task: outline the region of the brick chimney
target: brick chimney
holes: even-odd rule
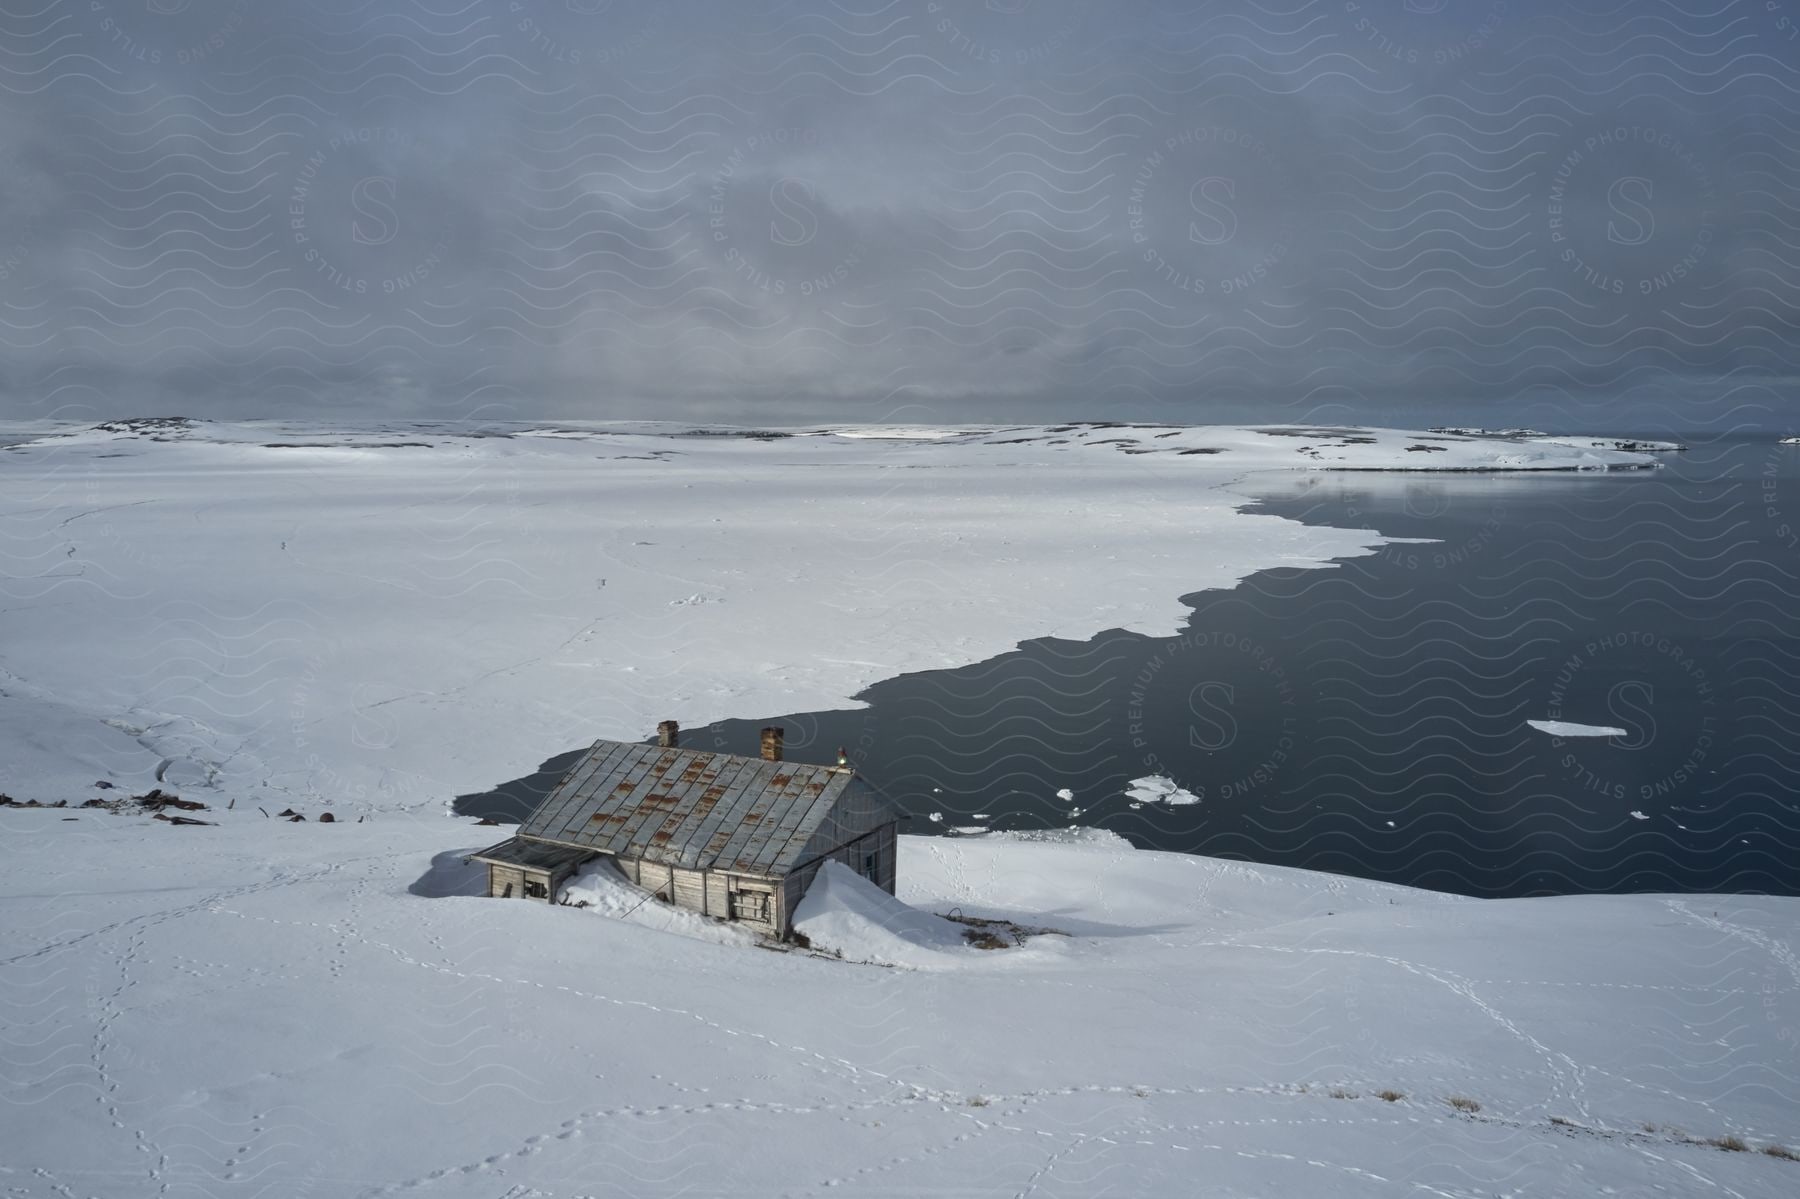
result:
[[[765,761],[780,762],[783,756],[783,747],[784,729],[779,726],[771,726],[761,729],[761,756]]]
[[[679,743],[679,726],[676,720],[663,720],[657,724],[658,743],[660,747],[667,748],[677,747]]]

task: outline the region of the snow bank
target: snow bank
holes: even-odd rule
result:
[[[1114,850],[1130,850],[1135,848],[1128,839],[1110,829],[1091,826],[1070,826],[1064,828],[998,831],[991,832],[988,839],[1021,843],[1050,844],[1066,846],[1081,846]]]
[[[795,913],[794,929],[806,936],[814,947],[838,953],[848,961],[924,969],[943,969],[965,964],[970,958],[996,952],[975,949],[965,940],[965,927],[932,914],[912,908],[838,862],[828,861],[816,876]]]
[[[202,1194],[218,1199],[400,1195],[468,1199],[609,1193],[637,1196],[819,1194],[1193,1196],[1197,1176],[1222,1195],[1699,1195],[1787,1199],[1798,1167],[1760,1153],[1725,1153],[1667,1131],[1794,1145],[1791,1030],[1800,1026],[1800,993],[1792,979],[1800,899],[1637,895],[1486,901],[1188,855],[1036,842],[1019,833],[967,839],[899,837],[901,904],[830,870],[805,912],[822,939],[925,965],[890,970],[709,943],[656,931],[671,915],[652,900],[628,922],[521,900],[419,899],[405,885],[427,868],[449,890],[474,830],[425,812],[358,823],[275,822],[240,804],[211,829],[174,829],[141,815],[9,809],[0,814],[0,994],[20,1031],[0,1043],[0,1172],[20,1198]],[[953,909],[1063,930],[1006,950],[963,949],[929,912]],[[613,904],[636,890],[601,875],[584,890]],[[1479,1113],[1456,1113],[1448,1096],[1478,1099]]]

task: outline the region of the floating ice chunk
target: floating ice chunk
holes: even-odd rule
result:
[[[1609,726],[1596,726],[1560,721],[1529,720],[1525,722],[1531,727],[1556,737],[1603,737],[1624,736],[1628,734],[1628,730]]]
[[[1649,818],[1644,812],[1637,810],[1632,810],[1629,814],[1630,817],[1637,820],[1648,820]]]
[[[1072,790],[1066,788],[1058,790],[1055,794],[1057,799],[1066,802],[1072,801],[1074,797]]]
[[[1131,799],[1145,803],[1163,803],[1173,806],[1198,804],[1200,799],[1165,776],[1154,775],[1132,780],[1125,794]]]

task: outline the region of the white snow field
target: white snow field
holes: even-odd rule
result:
[[[88,811],[5,811],[3,900],[0,1185],[9,1196],[448,1196],[879,1195],[1792,1196],[1800,1167],[1759,1150],[1797,1143],[1795,901],[1782,899],[1640,896],[1480,902],[1333,877],[1092,843],[902,837],[901,897],[920,911],[1003,917],[1061,931],[1003,951],[960,948],[939,939],[947,923],[914,914],[884,939],[918,956],[902,969],[695,939],[666,908],[628,922],[579,909],[442,894],[470,881],[458,858],[494,831],[417,813],[335,825],[269,820],[239,807],[210,828]],[[811,926],[864,951],[883,939],[870,917],[827,894]],[[1736,1153],[1695,1142],[1732,1134],[1750,1148]]]
[[[643,737],[662,716],[688,723],[843,705],[876,678],[981,659],[1031,636],[1180,628],[1180,595],[1270,566],[1322,566],[1380,544],[1379,536],[1242,515],[1238,482],[1263,469],[1640,467],[1646,456],[1513,443],[1370,431],[1058,427],[748,438],[643,426],[316,428],[165,423],[43,434],[0,453],[0,792],[73,804],[161,787],[211,806],[180,826],[140,811],[0,807],[0,1194],[21,1199],[438,1195],[447,1199],[662,1195],[1791,1196],[1800,1166],[1763,1150],[1800,1143],[1800,900],[1641,896],[1481,902],[1316,874],[1133,850],[1105,830],[900,839],[900,905],[831,875],[801,915],[816,949],[779,951],[651,901],[605,869],[588,870],[566,892],[586,908],[485,900],[464,855],[508,833],[444,815],[445,805],[600,736]],[[1006,949],[976,949],[944,915],[1048,930]]]

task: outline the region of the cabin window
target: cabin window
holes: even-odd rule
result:
[[[863,852],[862,857],[861,874],[870,881],[878,881],[878,850],[868,850]]]
[[[527,878],[524,883],[524,893],[527,898],[540,899],[548,899],[547,883],[540,880]]]
[[[746,890],[733,890],[730,894],[730,911],[733,919],[766,923],[770,921],[770,894],[762,891]]]

